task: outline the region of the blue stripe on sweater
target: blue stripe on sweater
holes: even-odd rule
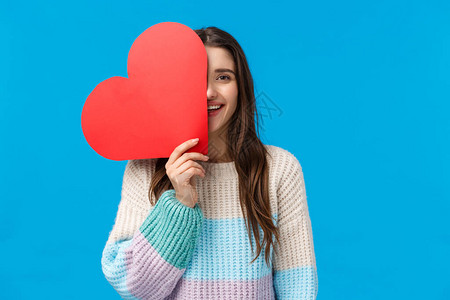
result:
[[[317,299],[318,283],[317,270],[312,265],[284,270],[275,271],[273,279],[276,299]]]
[[[105,248],[102,255],[101,263],[103,272],[107,280],[120,295],[123,299],[140,300],[132,295],[129,291],[126,285],[127,274],[126,270],[125,261],[125,254],[124,250],[131,245],[132,240],[125,240],[123,241],[118,241],[114,243],[110,243],[106,244]]]
[[[265,252],[263,248],[258,258],[250,265],[249,264],[255,255],[252,255],[244,219],[243,218],[227,219],[209,219],[205,218],[203,228],[200,234],[198,242],[194,250],[192,258],[183,275],[184,278],[209,280],[214,279],[227,279],[244,280],[257,279],[272,273],[272,267],[267,267],[264,257]],[[256,251],[256,242],[252,233],[253,250]],[[263,237],[263,230],[259,227],[260,236],[261,242]]]

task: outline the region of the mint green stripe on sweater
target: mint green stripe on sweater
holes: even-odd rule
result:
[[[139,229],[152,246],[167,262],[180,269],[186,268],[192,256],[199,235],[202,229],[204,218],[203,214],[198,204],[191,208],[183,204],[176,198],[174,189],[169,189],[162,193],[155,206],[151,211]]]

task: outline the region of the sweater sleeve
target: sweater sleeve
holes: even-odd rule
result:
[[[274,290],[276,295],[276,299],[308,299],[312,300],[316,299],[318,291],[318,280],[314,249],[312,230],[308,209],[304,179],[301,165],[295,156],[287,151],[280,164],[284,165],[277,191],[278,203],[278,216],[277,221],[280,232],[280,244],[275,244],[276,254],[274,255],[273,274]]]
[[[198,204],[192,208],[184,205],[175,197],[175,190],[171,189],[164,191],[159,198],[155,206],[151,207],[148,197],[150,178],[148,170],[145,166],[151,160],[129,160],[126,166],[123,179],[121,198],[113,227],[102,253],[101,264],[103,272],[107,280],[120,295],[124,299],[163,299],[171,293],[184,272],[190,260],[203,224],[204,217]]]

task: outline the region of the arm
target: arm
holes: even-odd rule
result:
[[[103,272],[107,280],[120,295],[123,299],[162,299],[170,295],[183,273],[192,256],[193,251],[204,220],[202,212],[198,204],[193,208],[187,207],[177,200],[173,189],[165,191],[160,197],[153,209],[148,199],[148,193],[150,181],[147,177],[144,164],[154,162],[142,160],[129,160],[126,166],[123,181],[121,199],[114,225],[102,253],[101,263]]]
[[[318,280],[314,249],[312,231],[306,198],[306,193],[304,180],[301,165],[292,153],[287,153],[287,155],[283,155],[283,163],[286,167],[281,174],[277,192],[278,200],[278,219],[277,221],[280,232],[280,244],[275,244],[275,248],[277,252],[274,256],[273,274],[274,288],[276,299],[316,299],[318,291]]]

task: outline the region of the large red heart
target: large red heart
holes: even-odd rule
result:
[[[207,86],[207,53],[202,41],[194,31],[185,25],[174,22],[164,22],[152,26],[139,35],[132,45],[128,55],[128,78],[116,76],[103,81],[97,85],[87,98],[82,111],[81,120],[82,129],[87,142],[97,153],[106,158],[114,160],[124,160],[169,157],[177,145],[189,139],[198,137],[200,142],[186,152],[200,152],[207,155],[208,143]]]

